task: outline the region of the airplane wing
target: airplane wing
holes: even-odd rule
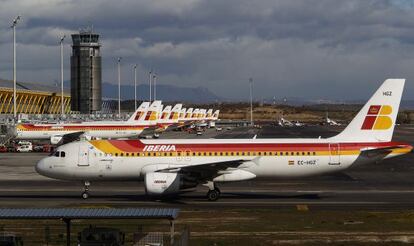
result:
[[[219,162],[205,163],[196,165],[180,166],[181,167],[168,168],[157,170],[157,172],[176,172],[184,174],[188,176],[196,179],[199,181],[206,181],[211,180],[216,177],[224,173],[219,173],[225,171],[229,168],[236,168],[246,162],[253,161],[255,160],[248,160],[238,159],[240,160],[235,160]]]
[[[61,139],[57,144],[57,146],[63,145],[65,144],[79,140],[80,138],[85,132],[81,131],[79,132],[75,132],[63,135]]]
[[[170,125],[164,130],[167,131],[171,131],[179,128],[180,126],[180,124],[179,123],[175,123]]]
[[[155,134],[157,129],[158,129],[158,127],[154,125],[154,126],[149,127],[144,129],[140,134],[140,136],[153,135]]]

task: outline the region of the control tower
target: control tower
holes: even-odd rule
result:
[[[80,113],[89,114],[101,110],[102,94],[102,88],[101,83],[102,71],[100,51],[99,34],[93,33],[92,30],[79,31],[79,34],[71,34],[73,43],[72,47],[71,64],[71,111],[79,111]]]

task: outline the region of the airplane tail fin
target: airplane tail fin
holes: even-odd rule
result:
[[[213,120],[217,120],[219,116],[220,110],[216,110],[213,115]]]
[[[162,107],[162,102],[160,101],[154,101],[149,107],[144,119],[143,120],[144,122],[149,124],[151,125],[155,125],[159,119],[159,115]]]
[[[164,120],[168,119],[171,113],[171,108],[173,107],[169,105],[165,107],[162,111],[160,118],[160,120]]]
[[[185,118],[187,109],[186,108],[182,108],[179,115],[179,120],[184,120]]]
[[[127,121],[129,122],[142,121],[144,118],[144,116],[148,109],[150,105],[150,103],[148,102],[143,102],[137,109],[134,113]]]
[[[382,142],[391,141],[394,129],[405,82],[405,79],[387,79],[364,106],[346,128],[339,134],[331,139],[337,141],[368,141]]]
[[[209,109],[206,113],[206,119],[211,119],[213,116],[213,109]]]
[[[169,117],[169,121],[170,120],[178,121],[182,106],[182,104],[176,104],[173,108]]]

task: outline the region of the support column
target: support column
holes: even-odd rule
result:
[[[170,220],[170,245],[172,246],[174,243],[174,232],[175,234],[174,229],[174,220]]]
[[[66,218],[64,218],[63,221],[65,222],[66,226],[66,245],[69,246],[71,245],[71,239],[70,241],[71,233],[71,220]]]

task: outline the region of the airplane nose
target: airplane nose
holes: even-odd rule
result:
[[[35,169],[38,174],[45,175],[47,171],[48,168],[45,160],[47,158],[43,158],[45,159],[42,159],[36,164]]]

